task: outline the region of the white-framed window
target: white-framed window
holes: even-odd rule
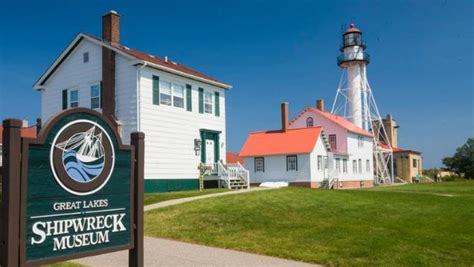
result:
[[[298,170],[297,157],[296,155],[288,155],[287,158],[287,171],[296,171]]]
[[[364,139],[363,136],[358,136],[358,147],[363,147],[364,143]]]
[[[160,100],[160,104],[171,106],[172,104],[172,87],[170,82],[162,81],[160,80],[159,84]]]
[[[362,173],[362,161],[360,158],[358,161],[358,169],[359,173]]]
[[[353,169],[353,174],[356,174],[357,172],[357,161],[355,160],[352,161]]]
[[[90,86],[90,97],[91,105],[90,103],[91,109],[96,109],[101,108],[101,88],[100,84],[95,84]]]
[[[313,127],[314,125],[314,121],[312,117],[308,117],[306,120],[306,127]]]
[[[343,161],[343,173],[348,173],[348,168],[347,159],[343,159],[342,163]]]
[[[336,158],[336,170],[338,174],[341,172],[341,163],[340,158]]]
[[[321,171],[323,166],[322,157],[323,156],[319,155],[317,157],[317,167],[318,171]]]
[[[264,157],[255,157],[254,160],[254,171],[257,172],[264,172]]]
[[[371,170],[370,164],[370,160],[368,158],[366,161],[366,171],[368,174]]]
[[[325,155],[323,159],[324,163],[324,168],[327,169],[328,169],[328,157],[326,156]]]
[[[69,93],[69,106],[70,108],[74,108],[79,106],[79,91],[77,90],[70,90]]]
[[[184,86],[176,84],[172,84],[173,90],[172,92],[173,96],[173,106],[181,108],[184,108],[184,103],[185,93]]]
[[[212,98],[212,93],[210,92],[204,92],[204,113],[212,114],[213,107]]]

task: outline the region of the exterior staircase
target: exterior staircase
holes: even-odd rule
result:
[[[249,189],[250,187],[249,171],[244,168],[240,163],[230,164],[224,164],[220,161],[215,163],[210,164],[206,164],[209,170],[208,176],[212,176],[217,177],[218,181],[218,188],[237,189]]]

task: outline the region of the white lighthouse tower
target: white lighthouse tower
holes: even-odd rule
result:
[[[362,39],[362,32],[352,24],[342,35],[342,44],[340,48],[341,54],[337,58],[337,64],[343,71],[336,94],[331,112],[341,116],[352,122],[357,126],[366,130],[372,133],[374,137],[374,171],[376,179],[376,183],[393,183],[393,160],[392,147],[385,131],[379,111],[366,76],[366,68],[370,61],[370,57],[365,51],[366,46]]]

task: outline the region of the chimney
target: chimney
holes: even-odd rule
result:
[[[318,99],[316,102],[316,108],[319,110],[324,112],[324,100],[322,99]]]
[[[102,16],[102,39],[106,42],[112,43],[116,43],[116,44],[120,43],[120,16],[116,11],[112,10]]]
[[[282,126],[281,130],[284,132],[286,132],[288,129],[288,104],[287,102],[283,102],[282,104],[281,102],[281,120]]]
[[[115,57],[115,52],[107,47],[102,45],[102,82],[101,87],[102,113],[105,115],[110,117],[115,120],[116,119],[115,114],[115,70],[116,66]],[[102,37],[104,42],[112,44],[118,44],[120,40],[120,17],[116,11],[110,11],[102,17]]]

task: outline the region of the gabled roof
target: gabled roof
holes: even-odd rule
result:
[[[242,164],[244,163],[244,159],[237,154],[237,153],[227,152],[226,155],[226,163],[238,163]]]
[[[337,115],[328,112],[320,111],[319,109],[311,107],[307,107],[294,118],[290,123],[290,125],[293,123],[307,111],[311,111],[326,118],[331,121],[347,130],[348,131],[356,134],[363,135],[368,137],[372,137],[373,135],[367,131],[359,127],[358,127],[349,121]]]
[[[139,61],[134,64],[136,65],[145,65],[168,72],[185,77],[206,83],[229,90],[231,86],[209,76],[178,63],[158,57],[136,50],[124,46],[119,44],[104,42],[101,38],[85,33],[79,33],[47,70],[38,80],[34,85],[34,89],[42,89],[44,84],[47,80],[58,68],[84,38],[85,39],[97,44],[108,48],[128,58]]]
[[[288,129],[286,132],[282,131],[272,131],[254,132],[250,134],[240,152],[240,157],[277,155],[298,154],[303,154],[312,152],[322,131],[322,127],[311,127],[309,128]]]
[[[36,138],[37,135],[36,132],[37,131],[35,127],[31,128],[22,128],[21,131],[21,137],[28,138]],[[0,144],[2,144],[3,140],[3,126],[0,126]]]

